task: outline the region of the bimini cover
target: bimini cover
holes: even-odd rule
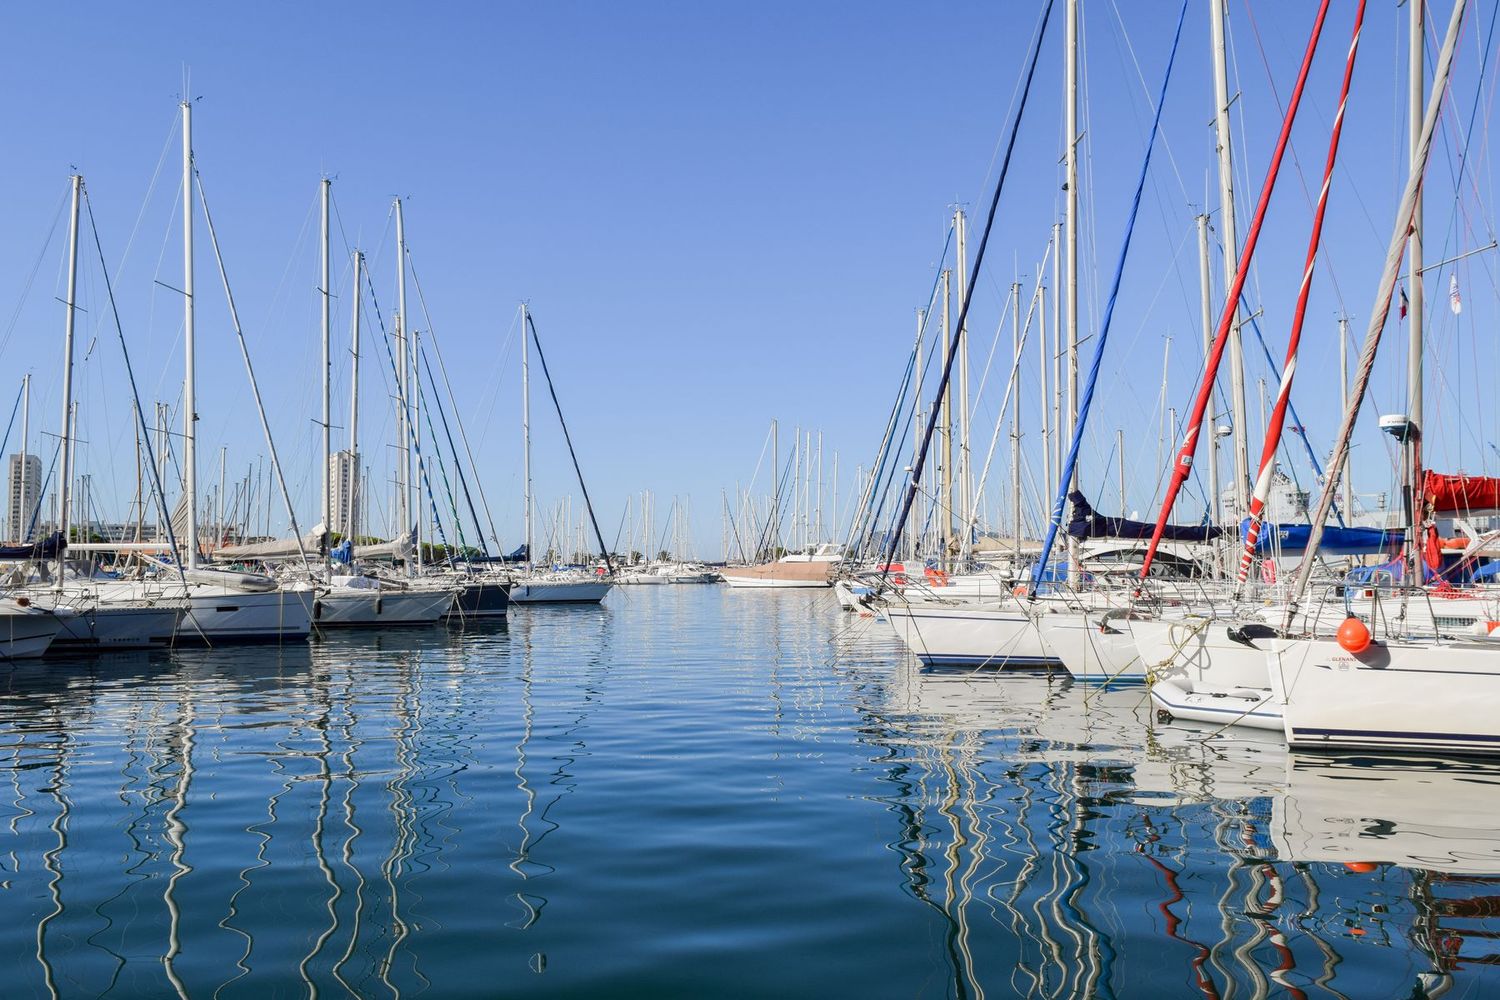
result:
[[[1104,516],[1095,512],[1081,492],[1073,491],[1068,496],[1073,509],[1068,529],[1069,535],[1078,540],[1098,538],[1151,539],[1155,528],[1154,523]],[[1204,542],[1214,540],[1222,535],[1222,529],[1211,525],[1169,525],[1164,526],[1162,539],[1167,541],[1190,542]]]

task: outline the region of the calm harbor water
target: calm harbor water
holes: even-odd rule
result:
[[[1140,691],[1091,692],[1060,677],[926,674],[907,661],[883,623],[841,615],[828,592],[746,593],[711,586],[618,589],[600,609],[515,608],[507,625],[338,635],[303,646],[112,657],[0,667],[0,953],[7,997],[316,996],[1405,997],[1500,996],[1500,768],[1439,761],[1365,762],[1290,755],[1273,739],[1152,725]]]

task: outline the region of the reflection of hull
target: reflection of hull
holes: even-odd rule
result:
[[[1146,680],[1146,669],[1137,651],[1135,641],[1126,624],[1117,618],[1105,618],[1105,612],[1095,612],[1062,612],[1038,616],[1037,626],[1047,647],[1056,654],[1068,671],[1075,679],[1086,682],[1142,682]]]
[[[1292,755],[1288,762],[1286,795],[1273,798],[1271,836],[1281,859],[1304,862],[1389,863],[1451,873],[1490,874],[1500,871],[1500,768],[1475,762],[1374,760]]]
[[[1277,661],[1270,677],[1285,701],[1285,731],[1290,746],[1308,748],[1381,749],[1500,754],[1500,644],[1487,641],[1392,641],[1377,643],[1357,655],[1346,651],[1333,639],[1277,639],[1270,644]]]
[[[1018,606],[958,606],[891,603],[885,609],[886,617],[905,644],[924,664],[935,666],[1045,667],[1061,664],[1025,611]]]
[[[1271,689],[1266,647],[1271,630],[1264,625],[1193,618],[1131,621],[1129,625],[1143,664],[1154,676],[1150,695],[1155,706],[1176,718],[1218,725],[1239,725],[1272,730],[1281,729],[1281,702]]]
[[[453,604],[453,592],[448,590],[393,590],[335,587],[318,595],[314,608],[314,619],[319,627],[371,627],[436,624]]]
[[[315,594],[310,590],[277,590],[250,592],[215,585],[187,584],[189,607],[178,624],[175,641],[181,643],[306,641],[311,629],[311,605]]]
[[[518,582],[511,589],[509,598],[512,603],[535,604],[600,603],[613,585],[609,582],[590,580],[566,581],[532,580]]]

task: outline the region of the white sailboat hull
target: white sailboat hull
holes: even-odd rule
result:
[[[1375,643],[1359,654],[1349,653],[1333,638],[1277,639],[1270,643],[1274,659],[1270,677],[1284,703],[1284,730],[1290,746],[1309,749],[1398,750],[1500,755],[1500,643],[1493,641],[1419,641],[1397,640]]]
[[[1090,683],[1109,683],[1144,682],[1147,678],[1146,670],[1128,626],[1118,618],[1106,619],[1105,612],[1065,612],[1039,615],[1037,626],[1045,643],[1075,679]]]
[[[179,643],[276,642],[305,641],[311,631],[311,608],[314,592],[310,590],[273,590],[261,592],[249,592],[211,585],[189,584],[187,590],[190,605],[177,626],[175,641]]]
[[[517,581],[510,593],[510,603],[531,604],[600,603],[612,587],[611,582],[596,580],[557,581],[545,580]]]
[[[886,618],[911,652],[925,665],[1003,668],[1061,666],[1061,661],[1047,645],[1027,612],[1018,606],[959,606],[892,603],[885,608]]]
[[[37,609],[7,606],[0,609],[0,659],[9,660],[36,658],[42,656],[49,648],[62,627],[65,616]]]
[[[381,590],[337,587],[319,594],[314,605],[314,623],[320,627],[374,627],[408,625],[429,625],[437,623],[453,606],[454,594],[450,590]]]

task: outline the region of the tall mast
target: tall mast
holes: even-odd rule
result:
[[[1067,0],[1065,74],[1065,166],[1066,294],[1067,352],[1067,433],[1070,439],[1076,429],[1079,402],[1078,389],[1078,176],[1077,147],[1080,140],[1078,125],[1078,48],[1079,0]],[[1078,545],[1069,535],[1068,583],[1075,587],[1081,582]],[[1081,478],[1075,464],[1069,490],[1077,490]]]
[[[1042,493],[1049,496],[1052,489],[1052,433],[1049,415],[1050,400],[1049,395],[1049,360],[1047,355],[1048,339],[1046,312],[1046,285],[1039,265],[1037,298],[1040,422],[1040,437],[1043,471]]]
[[[925,308],[918,308],[916,317],[917,336],[914,360],[913,393],[912,401],[913,411],[913,445],[910,469],[915,471],[920,450],[924,423],[922,411],[923,355],[923,342],[927,312]],[[906,529],[909,547],[908,558],[915,560],[920,549],[920,544],[916,527],[922,524],[918,506],[914,503],[910,523]]]
[[[1410,540],[1406,550],[1411,573],[1407,580],[1419,586],[1424,579],[1420,535],[1424,518],[1422,494],[1422,448],[1424,413],[1424,306],[1422,233],[1423,229],[1424,200],[1420,183],[1416,190],[1408,249],[1411,281],[1408,357],[1408,450]],[[1409,0],[1409,172],[1418,173],[1424,109],[1424,3],[1420,0]]]
[[[1233,287],[1237,268],[1239,249],[1235,218],[1233,163],[1225,41],[1224,0],[1209,0],[1213,49],[1215,97],[1215,127],[1226,289]],[[1228,342],[1231,366],[1235,518],[1242,517],[1248,508],[1249,459],[1248,454],[1243,354],[1239,308],[1235,302]]]
[[[364,254],[356,249],[353,253],[353,279],[351,379],[348,491],[346,499],[349,509],[345,536],[352,546],[358,529],[359,467],[358,423],[359,400],[360,329]]]
[[[779,435],[777,419],[773,418],[772,427],[773,464],[772,469],[773,490],[771,520],[770,542],[771,558],[775,559],[775,551],[779,538],[780,512],[780,477],[779,454]]]
[[[76,174],[71,177],[70,235],[64,344],[62,431],[60,459],[62,474],[59,486],[59,523],[65,547],[58,552],[56,587],[61,590],[65,566],[65,550],[69,528],[69,493],[72,468],[72,450],[73,388],[72,379],[77,277],[77,256],[82,177]],[[22,457],[22,497],[26,496],[25,484],[26,480],[25,461]]]
[[[1050,346],[1052,382],[1052,410],[1053,466],[1060,476],[1062,465],[1062,442],[1065,434],[1062,422],[1062,397],[1063,393],[1061,359],[1063,285],[1061,281],[1062,233],[1062,223],[1053,223],[1052,286],[1053,290],[1052,309],[1052,341]]]
[[[970,461],[969,347],[967,335],[967,319],[958,331],[959,345],[958,417],[959,433],[957,472],[959,477],[958,520],[965,528],[964,536],[959,542],[959,551],[967,556],[972,497]],[[958,302],[963,303],[967,297],[967,281],[966,216],[960,207],[955,210],[954,223],[956,234],[956,265],[958,277]]]
[[[1214,332],[1212,317],[1212,297],[1207,214],[1200,214],[1197,219],[1200,265],[1200,315],[1203,332],[1204,356],[1206,360],[1211,351]],[[1220,507],[1221,500],[1218,473],[1218,439],[1214,421],[1212,399],[1210,395],[1210,404],[1205,412],[1201,433],[1207,444],[1207,474],[1209,490],[1209,524],[1217,524],[1222,518]]]
[[[322,529],[324,536],[319,543],[326,554],[329,549],[325,539],[333,531],[332,516],[333,469],[332,469],[330,332],[331,324],[330,276],[330,197],[331,181],[325,177],[320,184],[321,257],[320,257],[322,397],[323,490]]]
[[[421,385],[420,369],[418,361],[420,348],[420,330],[412,329],[409,338],[410,346],[408,386],[411,398],[414,463],[412,474],[413,507],[416,550],[416,565],[419,572],[424,566],[423,541],[428,536],[426,512],[428,508],[424,502],[423,479],[424,464],[421,451],[420,419]]]
[[[949,554],[953,531],[953,482],[952,389],[951,381],[944,389],[940,403],[939,429],[940,441],[939,461],[941,478],[940,509],[940,539],[941,545],[940,564],[946,568],[949,564]],[[951,345],[951,268],[942,271],[941,360],[944,370],[948,370]]]
[[[396,348],[395,352],[396,364],[398,460],[396,475],[396,511],[398,524],[397,535],[404,535],[410,527],[410,493],[408,482],[411,458],[410,448],[406,334],[404,223],[401,201],[398,197],[394,202],[397,251],[397,306],[394,321]]]
[[[191,103],[185,99],[181,104],[182,118],[183,182],[182,187],[184,274],[183,278],[185,375],[183,391],[184,427],[184,504],[189,517],[185,541],[187,568],[192,571],[198,568],[199,556],[197,493],[196,397],[193,234],[193,161],[191,126]]]
[[[1347,410],[1349,389],[1348,370],[1348,316],[1341,316],[1339,320],[1340,393],[1341,413]],[[1342,510],[1346,523],[1353,525],[1353,497],[1352,470],[1348,470],[1342,478]]]
[[[1017,383],[1012,392],[1011,441],[1011,488],[1013,545],[1015,555],[1013,565],[1015,572],[1019,575],[1021,562],[1021,521],[1020,444],[1020,411],[1019,368],[1017,368]],[[1013,334],[1013,352],[1018,364],[1021,347],[1021,325],[1019,311],[1020,282],[1013,282],[1011,289],[1011,303]]]
[[[522,360],[522,403],[524,507],[524,527],[526,551],[526,566],[529,570],[533,564],[533,507],[531,465],[531,441],[529,429],[529,335],[527,305],[523,302],[521,306]]]

